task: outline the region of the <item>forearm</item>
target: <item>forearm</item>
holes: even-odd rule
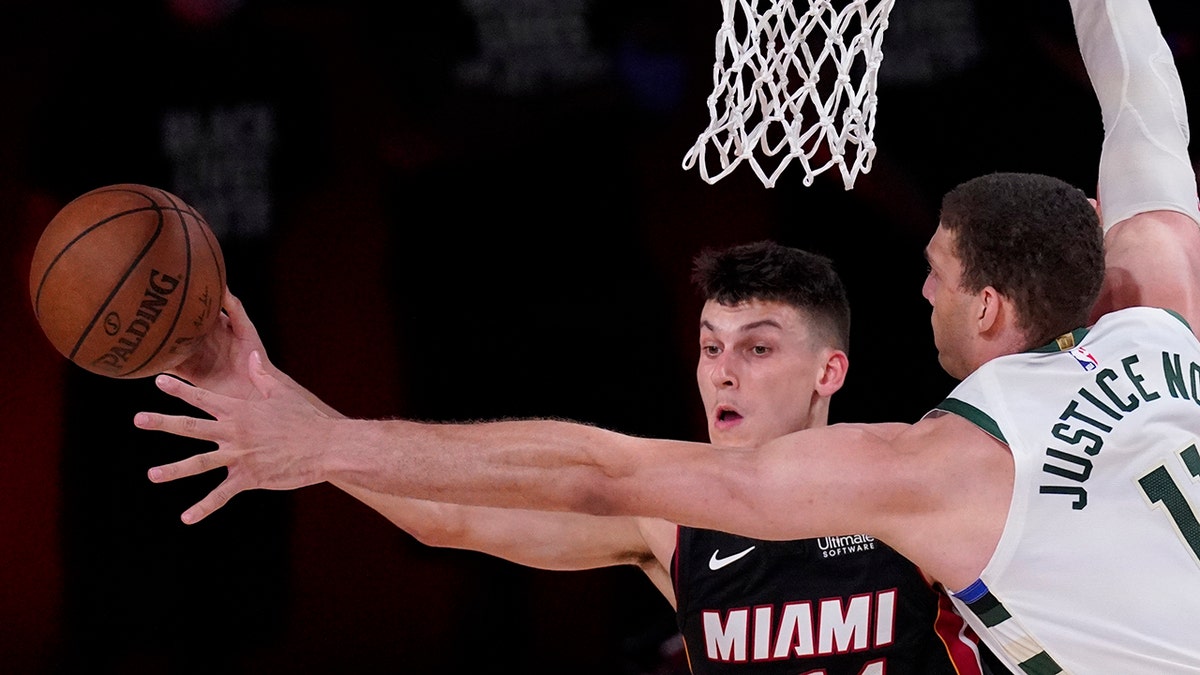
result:
[[[463,504],[559,511],[574,511],[604,515],[611,513],[612,502],[603,495],[614,486],[609,480],[632,470],[632,466],[623,469],[621,436],[589,426],[549,420],[509,421],[465,425],[422,424],[398,420],[334,420],[328,436],[338,439],[336,450],[325,455],[322,475],[337,485],[397,496]],[[603,463],[592,458],[591,448],[607,447]]]
[[[1098,198],[1105,231],[1137,214],[1155,211],[1178,211],[1200,223],[1195,176],[1187,150],[1190,138],[1183,90],[1170,48],[1163,37],[1147,0],[1070,0],[1080,50],[1102,112],[1105,133],[1099,172]]]
[[[504,528],[502,521],[499,528],[488,518],[489,512],[517,510],[494,509],[436,502],[385,494],[352,485],[333,483],[339,488],[376,512],[423,544],[434,547],[472,550],[507,558],[511,548],[509,538],[503,535]]]
[[[218,449],[148,470],[152,482],[167,482],[225,467],[227,474],[221,484],[180,516],[186,524],[199,522],[241,492],[250,489],[294,489],[322,482],[399,497],[469,505],[572,512],[604,516],[649,516],[705,528],[728,523],[729,508],[710,509],[706,498],[723,492],[748,506],[761,485],[760,469],[743,460],[748,451],[716,450],[705,444],[637,438],[581,424],[549,420],[513,421],[459,425],[346,419],[315,403],[305,390],[275,376],[255,353],[250,355],[247,371],[258,395],[250,400],[207,391],[166,376],[155,381],[164,392],[206,412],[208,419],[142,412],[135,415],[135,426],[215,442]],[[738,519],[752,529],[761,522],[751,508]]]
[[[327,435],[339,445],[324,464],[325,481],[397,496],[470,505],[549,511],[566,511],[595,516],[635,516],[656,518],[696,527],[737,531],[762,538],[794,538],[798,523],[775,510],[765,517],[759,501],[770,492],[807,499],[817,494],[817,487],[801,485],[802,475],[791,470],[800,467],[835,466],[848,451],[824,452],[818,448],[842,447],[842,442],[817,440],[803,452],[786,443],[772,452],[748,449],[716,449],[706,444],[632,437],[585,425],[547,420],[431,425],[400,421],[345,421]],[[838,433],[877,443],[897,430],[840,428]],[[832,482],[818,486],[837,495],[846,487]]]
[[[654,561],[649,546],[642,536],[637,519],[625,517],[608,518],[581,514],[460,505],[386,495],[361,488],[338,485],[345,491],[427,546],[475,551],[498,557],[518,564],[549,570],[582,570],[624,564],[645,565]]]

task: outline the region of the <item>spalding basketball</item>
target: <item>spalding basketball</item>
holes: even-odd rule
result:
[[[93,373],[114,378],[136,378],[150,376],[169,369],[186,359],[217,319],[226,283],[224,259],[217,239],[201,215],[177,196],[161,189],[137,184],[119,184],[95,189],[72,200],[58,212],[43,231],[33,254],[29,282],[33,310],[46,337],[64,357]]]

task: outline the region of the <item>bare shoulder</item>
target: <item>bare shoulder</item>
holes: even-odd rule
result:
[[[886,479],[899,494],[914,502],[910,506],[919,511],[941,509],[943,504],[957,501],[956,492],[967,489],[974,477],[967,473],[971,467],[990,463],[1007,454],[1006,447],[965,419],[956,415],[941,414],[921,419],[916,424],[863,429],[867,436],[878,436],[887,455],[881,458],[886,472]],[[998,445],[1002,452],[996,452]]]
[[[920,526],[911,528],[912,522],[902,523],[907,546],[913,547],[913,559],[935,577],[952,589],[961,589],[975,580],[990,558],[1004,528],[1013,489],[1014,465],[1008,446],[964,418],[953,414],[926,417],[897,436],[893,442],[895,449],[909,458],[897,472],[897,480],[907,482],[920,501],[914,505],[913,517]],[[945,547],[947,541],[955,542],[954,547]]]
[[[947,414],[928,417],[912,425],[838,424],[781,437],[766,470],[756,473],[738,499],[765,505],[755,511],[755,525],[770,524],[771,516],[781,519],[777,530],[763,539],[786,533],[797,538],[840,532],[863,532],[880,538],[938,580],[956,590],[972,583],[989,560],[1005,524],[1012,493],[1014,467],[1008,447],[963,417]]]
[[[892,440],[892,444],[899,452],[916,455],[928,463],[921,471],[927,473],[934,467],[943,470],[974,467],[989,468],[1012,466],[1011,454],[1006,444],[992,436],[975,424],[960,415],[938,412],[898,431]]]
[[[881,438],[890,440],[909,430],[912,425],[904,423],[880,423],[871,425],[869,431]]]

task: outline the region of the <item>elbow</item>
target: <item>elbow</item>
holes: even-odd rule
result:
[[[599,488],[580,490],[577,498],[572,499],[568,505],[568,510],[573,512],[596,516],[612,516],[627,515],[619,506],[619,502]]]
[[[636,515],[630,512],[628,499],[622,493],[620,479],[596,470],[589,470],[568,481],[564,481],[563,485],[565,498],[562,505],[569,511],[595,516],[613,516]]]
[[[652,453],[652,448],[644,447],[639,440],[613,434],[600,430],[588,429],[596,437],[587,437],[579,443],[576,451],[565,464],[566,470],[558,471],[552,481],[541,481],[535,488],[542,495],[548,494],[545,489],[548,482],[554,508],[594,516],[630,516],[643,515],[637,511],[652,482],[640,458]],[[542,503],[531,506],[535,508],[546,508],[550,504]]]

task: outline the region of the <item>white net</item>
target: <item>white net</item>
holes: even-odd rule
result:
[[[684,157],[683,169],[698,166],[702,178],[711,185],[732,171],[745,160],[768,189],[794,159],[803,166],[805,186],[811,185],[816,176],[836,165],[848,191],[859,174],[869,172],[875,149],[872,138],[875,122],[877,72],[882,60],[881,43],[894,0],[727,0],[725,0],[721,0],[725,16],[717,35],[713,90],[707,100],[711,122]],[[808,3],[804,11],[798,12],[795,5]]]

